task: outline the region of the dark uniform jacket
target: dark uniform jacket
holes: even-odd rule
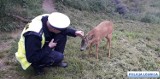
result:
[[[25,39],[25,43],[26,55],[28,62],[34,63],[35,61],[35,63],[40,61],[48,54],[52,51],[51,47],[50,49],[48,45],[49,43],[52,39],[56,39],[57,37],[54,36],[58,35],[54,33],[49,31],[46,25],[47,19],[48,21],[48,16],[43,16],[41,20],[43,24],[42,31],[43,32],[44,32],[45,39],[45,43],[43,47],[41,49],[41,42],[42,38],[41,35],[35,34],[37,33],[31,32],[31,31],[24,34]],[[75,32],[77,30],[75,30],[71,28],[67,28],[59,34],[62,34],[60,35],[69,36],[76,37]]]

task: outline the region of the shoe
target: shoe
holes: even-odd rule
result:
[[[65,68],[69,66],[68,65],[66,62],[62,62],[60,63],[56,66],[61,67]]]

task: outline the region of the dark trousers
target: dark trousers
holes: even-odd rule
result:
[[[64,55],[63,55],[66,43],[67,39],[67,36],[59,34],[57,35],[56,35],[54,39],[55,41],[56,43],[57,41],[57,44],[54,50],[51,52],[39,62],[37,63],[32,63],[32,66],[36,69],[42,68],[48,66],[53,66],[58,64],[64,59]]]

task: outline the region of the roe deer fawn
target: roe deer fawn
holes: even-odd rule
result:
[[[102,22],[97,26],[95,27],[84,36],[81,42],[81,50],[80,48],[81,51],[86,50],[86,48],[90,47],[89,48],[89,53],[90,55],[91,47],[92,45],[96,45],[96,57],[98,61],[98,53],[99,47],[98,49],[100,41],[105,37],[107,40],[105,40],[109,42],[106,44],[106,48],[109,44],[108,52],[108,56],[110,59],[110,55],[111,43],[112,35],[113,27],[113,23],[110,21],[104,21]]]

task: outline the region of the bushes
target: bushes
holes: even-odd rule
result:
[[[135,20],[147,23],[155,23],[159,24],[160,22],[160,13],[150,13],[142,14],[138,13],[140,14],[136,13],[138,14],[132,13],[128,14],[126,14],[125,17],[127,19]]]
[[[160,8],[160,0],[152,0],[152,4],[149,6],[153,7]]]
[[[114,10],[114,5],[113,5],[111,0],[64,0],[63,3],[65,6],[73,7],[73,8],[81,10],[85,10],[95,12],[113,12]],[[62,0],[56,0],[58,2]]]
[[[149,13],[151,12],[150,9],[152,8],[145,8],[148,7],[153,7],[153,5],[160,5],[158,4],[154,4],[157,2],[153,2],[155,1],[148,3],[150,4],[144,4],[150,2],[146,0],[62,0],[64,1],[60,0],[56,0],[56,2],[60,2],[60,4],[62,4],[67,7],[71,7],[77,9],[81,11],[86,11],[100,13],[100,12],[105,14],[110,17],[114,19],[117,18],[123,18],[133,20],[149,23],[160,23],[160,13],[155,13],[157,12]],[[60,7],[62,7],[58,5],[58,9]],[[158,3],[159,0],[157,0]],[[62,8],[61,8],[62,10],[64,9]],[[157,10],[157,8],[154,9]],[[122,15],[119,15],[120,14]]]
[[[0,20],[0,31],[8,31],[8,32],[16,29],[17,27],[14,21],[13,23],[13,20],[15,20],[7,16],[6,16],[2,18],[0,18],[1,22]]]
[[[38,16],[37,15],[42,13],[41,6],[41,0],[0,0],[0,21],[1,19],[0,24],[0,31],[11,31],[17,28],[18,27],[19,27],[17,23],[21,21],[18,20],[14,18],[16,17],[11,16],[14,15],[19,16],[25,18],[33,18],[34,16]]]
[[[140,20],[141,22],[146,22],[146,23],[160,23],[160,16],[158,14],[157,15],[156,14],[151,14],[150,13],[145,15],[144,17]],[[158,15],[158,16],[157,15]]]
[[[6,17],[7,15],[7,13],[12,13],[12,11],[16,10],[14,8],[20,5],[22,7],[24,5],[24,1],[22,0],[12,0],[14,1],[6,0],[1,0],[0,3],[0,8],[1,6],[0,11],[0,18]]]
[[[1,19],[0,24],[0,31],[9,31],[15,29],[15,26],[11,24],[11,23],[13,19],[7,16],[8,13],[10,12],[12,11],[10,11],[13,6],[14,2],[13,0],[13,4],[11,1],[7,0],[1,0],[0,3],[0,8],[1,6],[0,11],[0,21]]]
[[[8,5],[8,0],[0,0],[0,17],[1,19],[4,15],[5,17],[6,7],[7,5],[8,7],[7,3]]]
[[[115,5],[116,6],[116,10],[114,10],[120,14],[124,15],[124,14],[128,13],[128,9],[126,5],[120,0],[113,0],[113,2]]]

